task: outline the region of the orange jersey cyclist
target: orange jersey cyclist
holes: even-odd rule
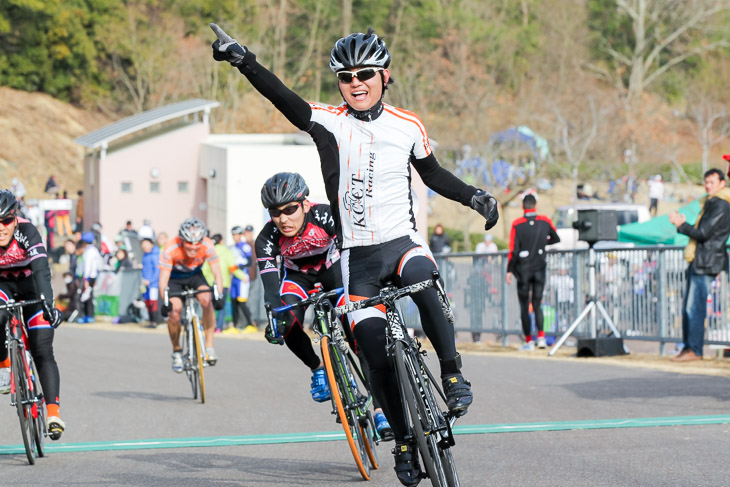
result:
[[[43,297],[46,303],[26,306],[23,311],[28,329],[30,352],[38,368],[39,379],[44,393],[47,411],[47,428],[51,439],[59,440],[66,426],[59,416],[60,377],[53,349],[54,329],[61,324],[63,316],[59,310],[53,307],[54,297],[51,285],[51,275],[46,251],[39,233],[32,223],[18,215],[19,205],[15,196],[10,190],[0,190],[0,304],[4,304],[9,300],[34,300]],[[0,314],[0,393],[10,393],[10,376],[8,351],[5,342],[5,326],[10,312],[3,310]]]
[[[498,219],[497,200],[487,192],[466,184],[439,165],[431,148],[426,128],[415,113],[383,103],[383,98],[389,83],[391,56],[384,41],[372,32],[352,34],[338,40],[331,52],[329,66],[336,76],[343,103],[337,106],[309,103],[287,87],[272,73],[257,62],[255,54],[229,36],[218,25],[210,24],[218,37],[213,46],[213,59],[229,62],[296,127],[310,134],[318,150],[326,193],[334,214],[339,240],[343,248],[341,266],[347,300],[359,300],[377,295],[386,282],[391,281],[401,286],[428,279],[436,266],[426,241],[418,234],[415,224],[415,200],[411,189],[412,170],[416,170],[428,187],[445,197],[470,207],[485,217],[487,230],[495,225]],[[381,402],[395,434],[395,469],[400,483],[413,487],[422,479],[411,440],[404,437],[407,431],[397,381],[384,347],[385,315],[377,309],[362,309],[348,316],[354,323],[354,335],[369,364],[372,390]],[[414,296],[425,332],[435,349],[440,361],[441,377],[449,409],[457,416],[465,413],[472,402],[471,384],[461,374],[461,362],[453,340],[453,327],[443,315],[436,290],[431,289]]]
[[[202,266],[207,261],[210,265],[217,289],[222,290],[222,276],[218,259],[212,240],[206,236],[207,230],[204,222],[197,218],[188,218],[181,224],[178,236],[169,241],[160,255],[159,265],[160,271],[159,284],[162,295],[166,289],[169,296],[189,288],[200,289],[211,289],[202,273]],[[183,372],[183,363],[180,343],[182,300],[178,297],[171,297],[168,304],[163,304],[161,310],[163,317],[168,317],[168,329],[172,345],[172,370],[178,373]],[[213,296],[212,289],[210,293],[202,293],[195,295],[204,311],[202,321],[205,333],[206,359],[209,365],[215,365],[218,359],[213,346],[215,323],[214,309],[221,310],[225,299],[221,296]]]

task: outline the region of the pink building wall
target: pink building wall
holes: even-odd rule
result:
[[[194,123],[142,140],[135,140],[133,144],[111,149],[103,160],[95,160],[95,177],[90,178],[98,181],[98,198],[93,194],[94,188],[89,188],[92,192],[91,201],[98,201],[98,220],[102,225],[104,234],[111,239],[123,228],[127,220],[131,220],[135,228],[140,228],[144,219],[149,219],[156,232],[165,231],[171,236],[176,234],[180,223],[192,215],[205,220],[207,198],[205,181],[198,174],[201,142],[209,135],[209,125],[202,123]],[[188,182],[188,192],[179,192],[178,182]],[[159,193],[151,192],[150,187],[151,182],[159,183]],[[122,183],[131,183],[131,192],[122,192]],[[89,228],[93,221],[85,218],[85,227]]]

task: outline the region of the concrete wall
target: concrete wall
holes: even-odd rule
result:
[[[140,228],[144,219],[150,219],[155,232],[165,231],[170,235],[176,234],[180,223],[186,218],[194,215],[205,220],[207,207],[207,192],[204,179],[199,176],[199,168],[201,141],[209,135],[208,124],[192,123],[108,152],[105,159],[97,162],[99,197],[99,220],[102,224],[104,234],[111,239],[123,228],[127,220],[132,220],[134,228]],[[150,185],[153,181],[159,183],[160,192],[150,192]],[[187,192],[179,192],[178,182],[188,182]],[[132,190],[128,193],[122,193],[122,185],[131,182]],[[89,227],[92,222],[87,220],[84,226]]]

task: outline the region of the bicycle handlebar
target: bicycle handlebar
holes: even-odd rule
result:
[[[396,288],[391,286],[381,289],[379,295],[364,300],[351,302],[334,308],[334,312],[339,316],[350,312],[369,307],[372,307],[383,304],[391,304],[401,298],[406,297],[430,288],[435,287],[440,294],[444,294],[443,287],[439,281],[440,277],[439,272],[434,270],[430,279],[418,282],[402,288]]]
[[[45,299],[37,299],[21,301],[16,301],[12,299],[5,304],[0,305],[0,310],[9,310],[18,308],[34,304],[45,303]]]
[[[269,302],[264,305],[269,307],[267,309],[275,313],[288,311],[295,308],[304,307],[312,304],[316,305],[326,299],[335,297],[345,291],[343,287],[339,287],[328,291],[319,291],[312,294],[311,296],[304,300],[272,309]]]

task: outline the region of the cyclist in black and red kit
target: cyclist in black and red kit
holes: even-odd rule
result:
[[[517,219],[512,223],[506,280],[507,284],[511,284],[513,276],[517,278],[517,290],[520,307],[523,332],[525,336],[525,343],[520,349],[521,351],[534,350],[535,345],[532,341],[529,308],[532,304],[538,336],[538,348],[546,348],[546,341],[543,326],[543,315],[541,304],[546,277],[546,260],[545,245],[557,244],[560,240],[556,229],[549,217],[537,214],[535,196],[531,194],[526,194],[523,199],[524,216]]]
[[[259,92],[272,102],[294,126],[310,134],[318,150],[327,197],[332,208],[339,241],[343,248],[341,266],[347,301],[355,301],[374,296],[389,282],[402,286],[429,279],[436,264],[425,240],[418,234],[415,224],[415,197],[411,187],[412,169],[416,170],[428,187],[441,195],[476,210],[486,219],[486,230],[495,225],[498,219],[497,202],[489,193],[466,184],[440,166],[433,153],[427,132],[419,117],[412,112],[386,104],[382,99],[391,80],[389,68],[392,59],[384,41],[372,32],[352,34],[338,40],[331,52],[329,67],[335,72],[344,102],[338,106],[309,103],[288,88],[272,73],[258,63],[255,55],[214,24],[210,24],[218,38],[213,45],[213,59],[228,62],[237,68]],[[382,405],[394,431],[397,446],[394,450],[396,474],[403,485],[414,486],[421,481],[421,473],[411,440],[405,437],[407,430],[396,377],[385,349],[385,314],[377,309],[369,308],[356,311],[347,317],[354,323],[354,336],[369,365],[372,390]],[[461,361],[453,340],[454,329],[443,314],[436,290],[430,289],[412,296],[420,312],[422,325],[440,360],[441,378],[450,411],[457,416],[465,414],[473,399],[470,384],[461,373]]]
[[[59,414],[59,400],[60,378],[53,351],[54,329],[60,325],[64,316],[54,305],[54,299],[47,253],[39,233],[32,223],[18,215],[19,205],[13,193],[8,190],[0,190],[0,305],[10,300],[34,300],[43,297],[44,303],[24,307],[31,355],[37,366],[47,408],[47,428],[51,439],[58,440],[66,427]],[[0,311],[0,393],[9,394],[10,386],[9,356],[5,343],[5,326],[10,314],[6,311]]]
[[[265,302],[270,303],[274,308],[306,299],[316,283],[320,283],[324,291],[342,287],[341,273],[339,264],[340,256],[336,243],[335,224],[330,207],[326,204],[314,204],[306,200],[310,190],[299,173],[281,172],[269,178],[263,186],[261,192],[262,203],[269,211],[271,219],[262,229],[255,241],[255,251],[264,291]],[[285,344],[312,372],[311,395],[315,401],[322,402],[330,400],[330,392],[322,362],[314,350],[310,339],[304,330],[303,322],[305,310],[300,307],[274,317],[278,329],[276,333],[268,324],[264,335],[270,343]],[[392,429],[377,403],[375,409],[376,429],[383,440],[392,439]],[[337,305],[344,304],[344,297],[339,296]],[[353,346],[348,327],[344,327]],[[277,266],[277,257],[282,260]]]

